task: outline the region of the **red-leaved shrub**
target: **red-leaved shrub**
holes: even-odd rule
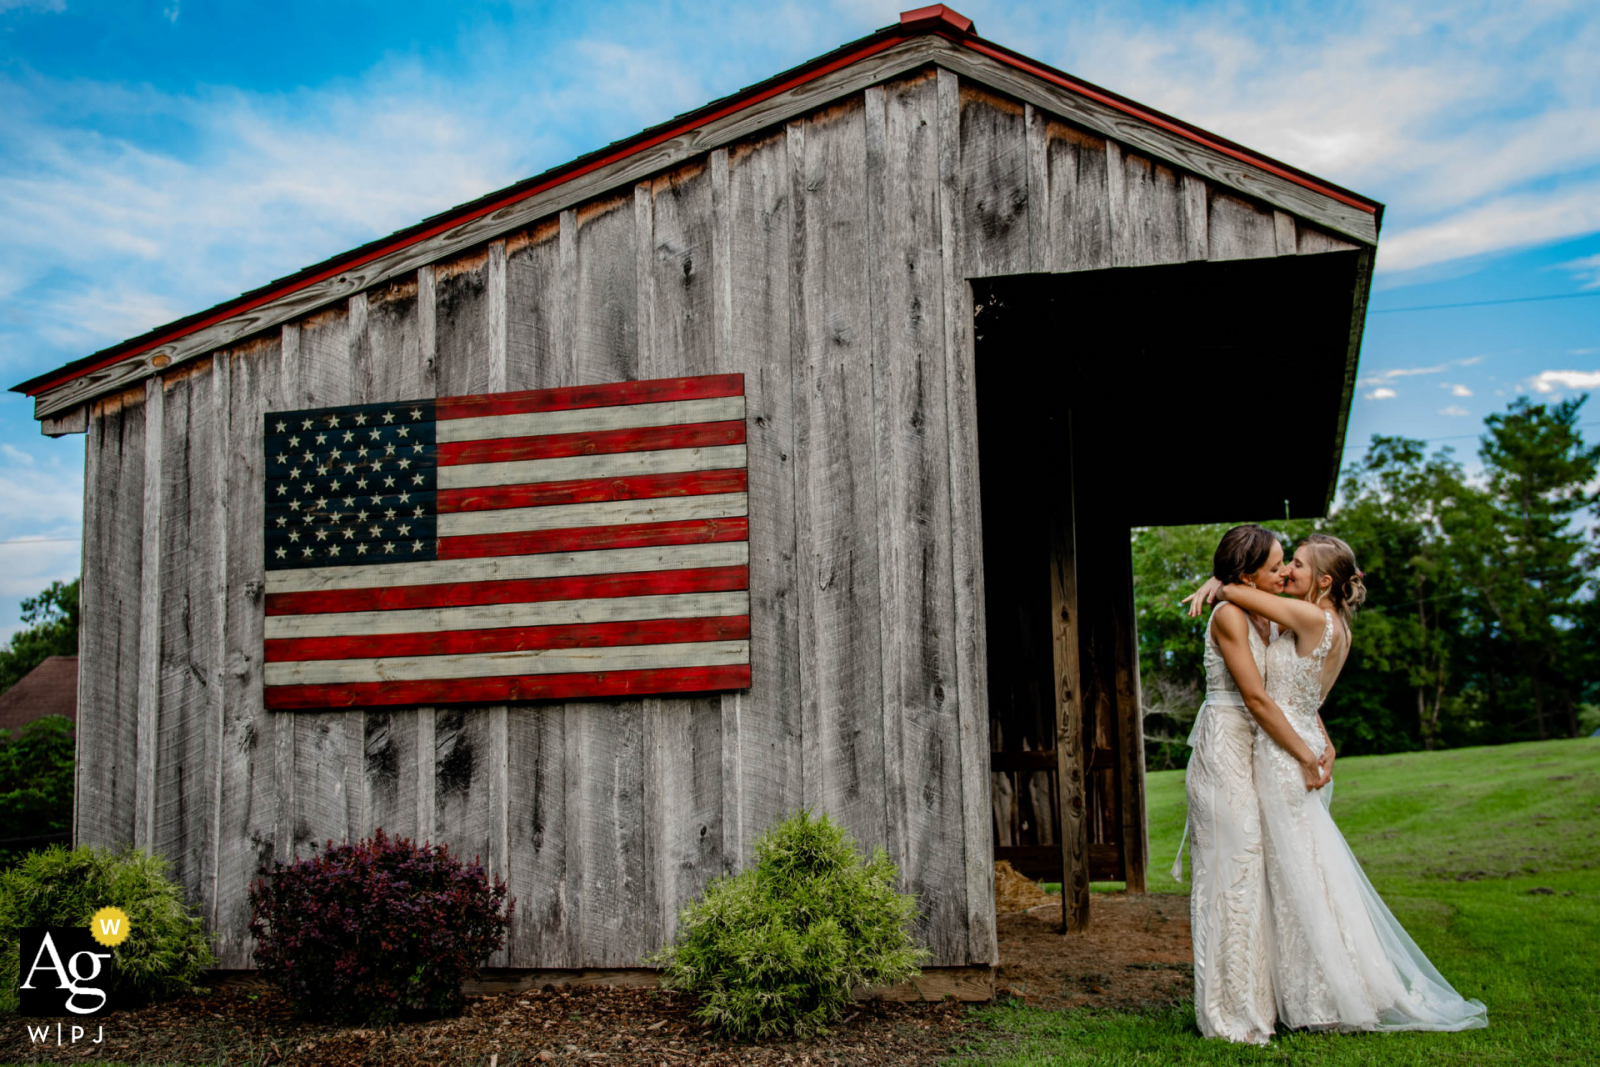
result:
[[[446,845],[418,846],[404,838],[390,838],[379,828],[371,840],[328,846],[321,854],[286,865],[277,861],[249,891],[253,914],[248,927],[256,940],[255,957],[261,976],[275,982],[305,1016],[346,1021],[389,1022],[397,1017],[454,1014],[465,1004],[461,986],[502,943],[514,900],[505,909],[506,883],[497,877],[491,883],[482,865],[454,859]]]

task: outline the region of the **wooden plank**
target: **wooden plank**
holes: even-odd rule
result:
[[[1274,210],[1273,215],[1274,221],[1275,253],[1280,256],[1297,254],[1296,222],[1293,216],[1280,210]]]
[[[980,489],[978,480],[977,403],[972,324],[972,293],[954,253],[962,246],[961,230],[967,223],[960,211],[960,84],[956,75],[942,68],[938,75],[940,177],[939,208],[943,248],[941,271],[944,299],[946,397],[950,443],[951,555],[955,591],[956,711],[959,723],[962,825],[968,936],[968,963],[991,964],[997,959],[989,808],[987,656],[984,611],[983,550]]]
[[[962,750],[957,707],[955,564],[952,556],[951,467],[945,336],[945,282],[942,276],[938,81],[932,74],[889,84],[881,96],[883,135],[871,202],[879,214],[873,225],[874,412],[879,498],[877,533],[880,546],[886,767],[891,825],[903,834],[902,882],[919,896],[919,938],[933,953],[934,965],[965,964],[968,958],[967,852],[963,841]]]
[[[1272,209],[1214,189],[1210,201],[1208,219],[1209,258],[1214,261],[1274,256],[1278,254],[1275,218]]]
[[[295,740],[297,716],[276,715],[271,718],[273,726],[272,737],[276,809],[272,842],[275,862],[288,863],[294,861],[296,850],[296,795],[298,784],[295,769]],[[278,388],[272,398],[274,407],[280,406],[286,410],[290,407],[291,383],[297,382],[300,372],[300,353],[301,331],[300,324],[284,325],[281,331],[279,368],[276,378]],[[265,581],[260,595],[266,596]],[[262,457],[262,469],[264,473],[266,458]]]
[[[475,858],[493,870],[503,851],[505,781],[500,769],[506,760],[505,715],[489,707],[436,709],[434,733],[434,809],[432,815],[434,840],[447,843],[457,855],[470,861]],[[504,246],[496,256],[493,247],[478,248],[439,265],[435,271],[435,342],[437,390],[443,396],[460,396],[505,391],[506,359]],[[403,682],[410,676],[385,673],[386,681]]]
[[[1297,236],[1297,254],[1303,255],[1337,251],[1348,251],[1358,249],[1357,245],[1296,220]]]
[[[1033,122],[1044,124],[1047,183],[1041,195],[1046,226],[1040,270],[1065,271],[1103,268],[1112,264],[1111,222],[1106,140],[1035,111]]]
[[[508,872],[509,830],[508,798],[510,783],[508,710],[506,704],[493,704],[486,709],[488,753],[487,795],[489,848],[486,860],[490,876],[505,878]],[[508,388],[508,310],[506,241],[493,241],[488,247],[487,338],[488,385],[490,393],[504,393]],[[490,963],[505,965],[510,961],[510,946],[504,946],[491,957]]]
[[[1182,187],[1184,258],[1189,261],[1203,260],[1209,258],[1209,217],[1208,188],[1204,180],[1192,174],[1184,173],[1181,177]]]
[[[1029,203],[1029,171],[1024,106],[1020,102],[1002,97],[974,83],[960,82],[959,168],[961,173],[959,210],[963,218],[958,249],[960,272],[968,278],[1020,273],[1030,270]]]
[[[871,341],[866,205],[864,108],[859,98],[815,114],[791,129],[794,217],[791,322],[795,359],[795,470],[801,569],[800,626],[807,805],[840,821],[867,849],[886,842],[882,720],[869,712],[882,706],[880,597],[876,530],[878,502],[873,475]]]
[[[434,772],[437,741],[435,725],[435,708],[424,705],[416,708],[415,756],[416,804],[415,834],[417,838],[429,843],[435,839],[436,777]],[[417,268],[417,325],[418,345],[423,375],[419,396],[435,395],[437,391],[438,367],[437,323],[437,272],[431,264]]]
[[[867,86],[951,53],[951,46],[936,38],[924,37],[910,40],[661,143],[611,164],[382,256],[133,357],[54,388],[36,398],[35,418],[51,415],[111,391],[124,388],[156,372],[155,360],[168,367],[294,320],[330,304],[342,304],[351,295],[573,209],[578,205],[635,183],[658,172],[787,121],[816,107],[819,101],[859,92]]]
[[[138,708],[136,744],[137,774],[134,798],[134,845],[149,850],[153,849],[159,724],[160,676],[161,510],[165,390],[159,377],[146,381],[143,505],[142,514]]]
[[[1115,692],[1118,738],[1118,787],[1124,879],[1129,892],[1145,892],[1149,849],[1145,792],[1142,711],[1139,688],[1139,654],[1134,603],[1131,539],[1126,527],[1120,527],[1114,543],[1117,547],[1116,558],[1107,560],[1112,598],[1113,654],[1115,658]]]
[[[512,235],[506,242],[507,380],[512,389],[548,388],[563,380],[557,352],[559,300],[562,290],[557,278],[560,250],[560,225],[558,219],[547,219],[520,233]]]
[[[643,701],[645,846],[649,892],[657,936],[664,942],[674,937],[679,910],[732,865],[724,854],[722,697],[648,698]],[[707,164],[694,161],[637,188],[634,204],[638,355],[638,375],[646,379],[720,372],[715,304],[720,286],[714,270],[712,173]],[[736,427],[743,441],[744,422],[722,424]],[[748,663],[749,647],[746,641],[743,655]]]
[[[794,226],[787,135],[778,135],[739,146],[728,155],[727,249],[728,363],[743,370],[745,383],[748,481],[750,496],[766,503],[750,529],[749,572],[751,631],[751,683],[749,691],[724,694],[724,742],[738,745],[731,759],[737,770],[724,773],[724,788],[738,782],[724,810],[725,858],[735,866],[752,862],[755,837],[802,805],[804,799],[795,488],[793,455],[795,444],[790,278]]]
[[[1130,152],[1108,141],[1107,166],[1111,174],[1113,263],[1119,267],[1183,261],[1185,256],[1183,212],[1177,172],[1145,156]],[[1114,172],[1120,160],[1121,179],[1119,183]]]
[[[370,403],[434,395],[434,363],[424,351],[419,279],[402,277],[351,300],[350,337],[356,403]],[[347,769],[360,771],[352,784],[358,792],[351,805],[359,810],[357,833],[364,838],[380,828],[392,836],[421,839],[418,810],[424,759],[427,764],[426,777],[432,778],[432,743],[426,753],[419,751],[418,710],[407,708],[369,710],[362,714],[359,733],[352,728],[346,741],[360,744]]]
[[[1063,888],[1062,928],[1064,933],[1086,929],[1090,920],[1087,803],[1084,768],[1085,751],[1080,654],[1081,632],[1078,602],[1074,447],[1069,424],[1064,441],[1069,484],[1049,497],[1049,568],[1052,652],[1054,670],[1055,750],[1058,790],[1057,835],[1061,856],[1059,875]]]
[[[70,434],[87,432],[89,420],[89,405],[82,404],[76,407],[62,411],[56,415],[41,419],[41,431],[45,436],[56,437]]]
[[[507,806],[509,892],[517,901],[507,939],[507,955],[513,966],[565,966],[575,959],[569,931],[566,825],[566,799],[570,788],[566,781],[565,708],[556,704],[509,707],[508,711],[508,756],[511,788]]]
[[[160,500],[157,707],[152,849],[167,859],[172,877],[205,912],[210,910],[214,851],[218,725],[213,695],[220,682],[217,589],[222,577],[223,546],[218,501],[226,498],[221,469],[222,436],[218,426],[212,359],[193,362],[164,381]]]
[[[278,728],[292,729],[292,718],[269,713],[262,702],[263,584],[263,449],[263,412],[280,404],[281,333],[215,356],[227,369],[217,380],[226,383],[222,424],[225,428],[222,457],[229,488],[225,507],[221,694],[223,715],[219,753],[216,880],[211,917],[220,967],[249,967],[252,943],[247,930],[249,915],[248,888],[259,870],[274,861],[279,787],[291,785],[278,779],[274,740]]]
[[[1063,863],[1059,844],[1048,845],[1002,846],[995,850],[995,860],[1009,863],[1024,876],[1040,881],[1054,881],[1060,877]],[[1088,882],[1115,882],[1123,880],[1123,871],[1120,850],[1116,844],[1091,843],[1087,848],[1086,868]]]
[[[79,712],[76,731],[75,842],[114,849],[134,843],[138,791],[137,750],[141,712],[139,689],[141,675],[142,559],[146,407],[143,388],[95,402],[86,443],[84,538],[80,611]]]
[[[293,815],[291,847],[302,855],[360,835],[362,812],[359,786],[364,745],[364,721],[361,712],[304,712],[293,714]],[[347,306],[315,314],[299,324],[297,345],[284,348],[283,402],[291,409],[352,404],[356,398],[355,368],[350,358],[350,318]]]
[[[643,709],[638,698],[607,701],[571,701],[566,705],[565,743],[566,821],[569,961],[576,966],[630,966],[660,945],[660,929],[646,866]],[[634,196],[630,187],[628,195],[592,203],[577,211],[563,212],[560,257],[564,300],[561,312],[563,355],[569,362],[564,385],[638,380],[638,271]]]

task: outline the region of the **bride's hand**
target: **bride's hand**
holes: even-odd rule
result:
[[[1331,774],[1332,768],[1335,758],[1335,750],[1330,740],[1325,745],[1323,752],[1318,762],[1328,781],[1331,781]]]
[[[1183,599],[1180,604],[1188,604],[1188,613],[1190,617],[1196,617],[1202,613],[1204,606],[1214,602],[1218,592],[1222,587],[1222,583],[1213,577],[1207,579],[1196,592]]]
[[[1322,762],[1314,759],[1309,762],[1304,762],[1300,764],[1307,792],[1319,789],[1328,783],[1329,779],[1324,777]]]

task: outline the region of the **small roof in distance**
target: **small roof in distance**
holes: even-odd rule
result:
[[[0,729],[16,730],[29,723],[49,715],[62,715],[76,723],[78,672],[78,656],[53,656],[46,659],[9,689],[0,694]]]

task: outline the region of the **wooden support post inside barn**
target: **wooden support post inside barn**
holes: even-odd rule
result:
[[[838,819],[867,847],[884,846],[920,905],[914,936],[931,951],[929,991],[984,997],[997,956],[993,860],[1065,885],[1064,928],[1089,924],[1091,880],[1143,890],[1148,866],[1137,643],[1128,537],[1132,526],[1283,514],[1282,491],[1208,478],[1208,446],[1251,447],[1293,423],[1325,441],[1326,478],[1300,479],[1290,504],[1296,516],[1322,513],[1339,464],[1381,205],[980,38],[966,19],[936,6],[741,93],[250,293],[24,383],[46,434],[87,432],[76,827],[84,844],[143,844],[165,855],[215,937],[223,969],[250,967],[247,888],[259,866],[383,828],[482,856],[519,901],[495,982],[545,981],[553,973],[633,981],[641,959],[673,935],[677,912],[713,878],[748,864],[756,835],[803,804]],[[717,552],[730,600],[716,615],[747,636],[651,652],[675,664],[703,652],[749,668],[747,678],[686,692],[610,678],[490,677],[462,652],[413,704],[365,676],[378,661],[314,665],[284,631],[283,572],[266,557],[266,487],[283,474],[267,451],[266,414],[357,405],[513,403],[566,411],[580,387],[721,377],[739,381],[738,449],[740,541],[714,519],[642,568]],[[551,580],[595,582],[623,565],[580,538],[623,539],[654,552],[658,518],[598,465],[575,478],[595,491],[578,534],[546,502],[499,512],[564,546],[527,565]],[[411,673],[463,633],[513,625],[493,613],[531,590],[484,563],[482,605],[425,602],[395,624],[388,584],[353,570],[302,579],[373,600],[350,624],[406,629]],[[1233,383],[1260,379],[1275,363],[1294,368],[1301,402],[1253,427],[1249,441],[1193,415]],[[524,429],[529,448],[569,447],[579,464],[607,454]],[[711,462],[686,446],[659,450],[675,471]],[[297,677],[333,678],[311,697]]]

